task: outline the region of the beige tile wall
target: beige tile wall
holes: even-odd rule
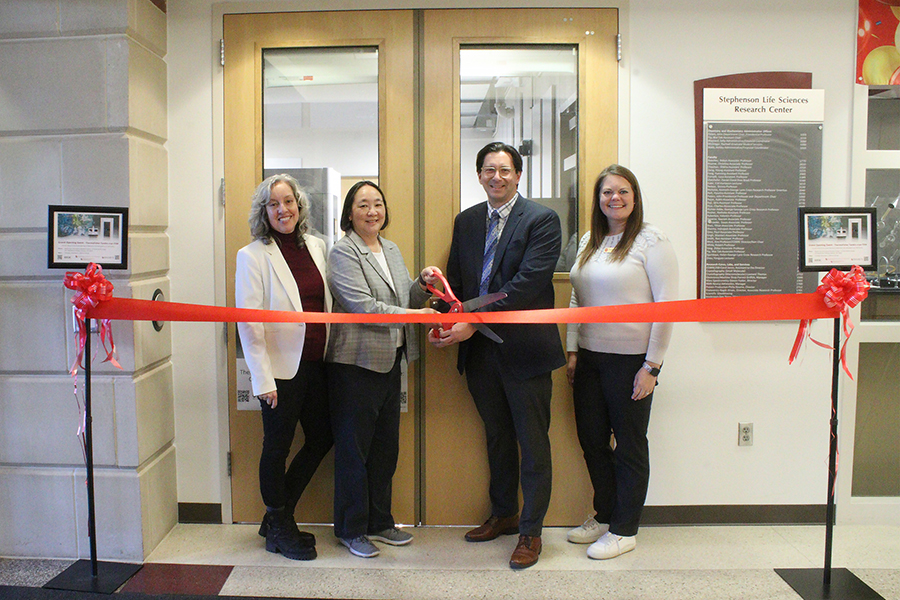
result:
[[[68,369],[76,354],[69,292],[62,287],[63,271],[47,267],[47,205],[129,207],[129,270],[106,272],[118,297],[150,298],[157,288],[169,296],[169,260],[166,134],[166,16],[148,0],[24,0],[0,3],[0,227],[0,463],[0,556],[88,557],[85,469],[76,431],[81,419]],[[157,332],[148,321],[117,321],[112,325],[122,371],[96,360],[93,365],[92,392],[98,554],[102,559],[142,560],[177,521],[177,512],[170,324]]]

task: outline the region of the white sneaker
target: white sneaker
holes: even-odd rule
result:
[[[587,553],[588,557],[594,559],[611,559],[621,555],[634,549],[636,545],[636,536],[619,536],[608,531],[588,548]]]
[[[593,517],[589,517],[581,526],[570,530],[567,534],[567,538],[569,542],[579,544],[590,544],[596,541],[609,530],[609,524],[599,524]]]

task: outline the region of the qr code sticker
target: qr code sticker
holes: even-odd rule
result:
[[[250,400],[250,390],[237,390],[237,402],[240,406],[240,404],[249,404]]]

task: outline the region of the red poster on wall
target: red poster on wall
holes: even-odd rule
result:
[[[900,0],[859,0],[859,17],[857,47],[857,64],[856,83],[869,85],[900,85],[900,28]]]

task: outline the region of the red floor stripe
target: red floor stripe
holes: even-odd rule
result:
[[[218,595],[224,584],[232,571],[233,566],[148,563],[125,584],[121,591],[152,594]]]

